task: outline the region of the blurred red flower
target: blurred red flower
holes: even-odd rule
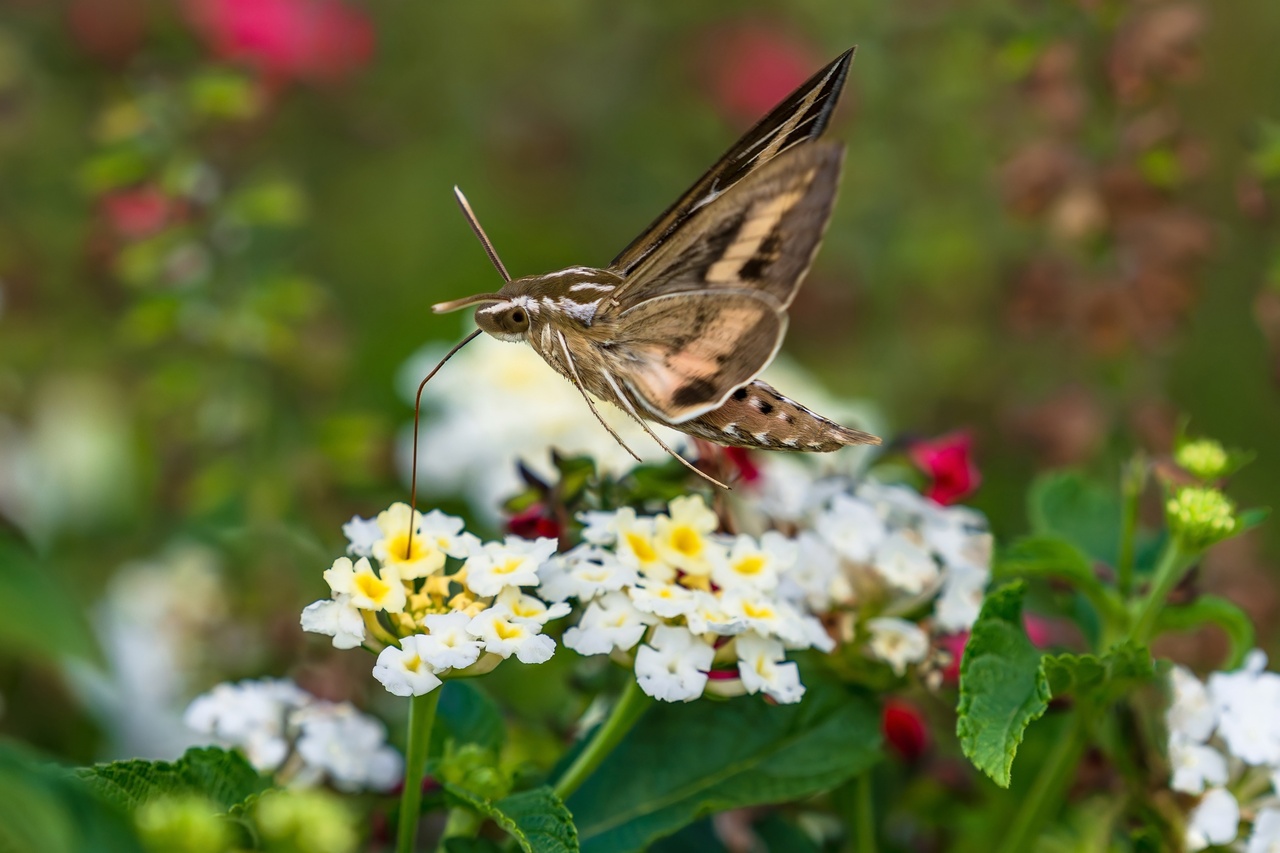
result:
[[[950,661],[942,671],[943,683],[949,685],[958,684],[961,662],[965,647],[971,634],[967,630],[958,633],[941,636],[937,641],[938,646],[948,653]]]
[[[747,449],[739,447],[723,447],[724,457],[729,461],[740,477],[742,482],[749,483],[757,482],[760,478],[761,472],[759,467]]]
[[[761,24],[743,24],[715,33],[710,40],[714,46],[709,52],[714,60],[709,67],[710,87],[715,102],[733,119],[746,125],[757,121],[815,72],[821,64],[808,46],[781,33],[777,28]]]
[[[894,698],[886,701],[882,711],[882,734],[893,750],[908,762],[915,762],[923,755],[930,745],[930,738],[922,715],[916,707],[907,701]]]
[[[561,532],[561,526],[555,519],[547,517],[545,507],[541,504],[535,504],[515,514],[507,520],[506,527],[508,532],[526,539],[534,539],[542,537],[559,539]]]
[[[334,80],[347,76],[367,63],[373,51],[374,35],[372,23],[363,12],[338,0],[188,0],[187,7],[192,24],[218,58],[250,64],[275,80]]]
[[[105,218],[119,235],[129,239],[140,239],[156,233],[164,228],[173,216],[174,202],[158,188],[149,185],[107,193],[100,200],[101,209]]]
[[[948,434],[932,440],[915,442],[908,450],[911,459],[931,480],[927,496],[939,504],[952,505],[975,491],[981,480],[980,473],[972,457],[972,437],[966,430]]]

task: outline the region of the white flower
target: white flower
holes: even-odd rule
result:
[[[776,531],[767,531],[758,543],[753,537],[742,535],[737,537],[728,553],[717,560],[712,572],[712,581],[724,589],[747,587],[765,591],[772,590],[777,586],[780,572],[788,569],[795,563],[797,550],[795,543]]]
[[[1173,771],[1170,786],[1173,790],[1191,794],[1200,794],[1209,786],[1224,786],[1228,780],[1228,769],[1226,759],[1213,747],[1197,743],[1176,734],[1171,737],[1169,744],[1169,758]]]
[[[1246,853],[1280,853],[1280,808],[1268,807],[1260,810],[1254,820],[1253,829],[1247,844]]]
[[[475,662],[482,652],[482,645],[466,631],[472,618],[462,611],[444,614],[434,614],[426,616],[423,621],[427,634],[416,636],[416,649],[431,668],[438,673],[453,669],[463,669]]]
[[[635,668],[638,684],[647,695],[666,702],[691,701],[701,696],[708,679],[707,673],[710,669],[715,653],[713,647],[695,636],[685,628],[659,624],[654,630],[650,643],[639,648],[636,655]]]
[[[620,510],[615,511],[586,511],[579,513],[576,517],[585,524],[581,534],[582,541],[590,545],[603,546],[614,545],[617,541],[617,518]]]
[[[541,625],[568,614],[572,608],[567,602],[561,601],[549,606],[539,598],[525,594],[518,586],[505,588],[496,598],[493,604],[508,608],[514,618],[526,619]]]
[[[507,658],[514,654],[522,663],[533,664],[542,663],[551,658],[556,647],[553,638],[540,633],[541,626],[533,621],[514,617],[507,607],[492,607],[476,615],[467,626],[468,632],[482,642],[486,651]]]
[[[955,633],[970,629],[979,615],[984,594],[990,573],[988,569],[974,567],[967,564],[954,565],[945,573],[941,592],[935,602],[934,611],[936,628],[943,633]]]
[[[632,602],[637,609],[664,618],[677,618],[691,613],[698,606],[698,598],[695,591],[677,584],[647,581],[630,588],[629,592]]]
[[[437,572],[444,566],[447,556],[464,557],[470,552],[476,537],[462,532],[463,524],[462,520],[434,510],[425,516],[402,502],[397,502],[377,516],[376,523],[383,537],[371,543],[370,552],[384,565],[395,569],[403,579],[410,580],[426,577]]]
[[[373,675],[391,693],[398,696],[423,695],[439,687],[442,682],[426,659],[429,648],[424,649],[418,644],[426,639],[426,635],[414,635],[400,640],[401,647],[390,646],[382,650],[373,669]]]
[[[748,628],[747,622],[740,612],[732,612],[726,607],[724,599],[720,596],[705,592],[695,592],[695,607],[685,614],[686,626],[696,634],[713,633],[722,636],[731,636],[739,634]]]
[[[577,626],[564,631],[563,641],[566,646],[583,655],[605,654],[615,650],[628,651],[640,641],[649,625],[657,621],[654,617],[637,609],[624,592],[612,592],[599,597],[588,604]]]
[[[307,606],[302,612],[300,621],[303,631],[323,634],[333,637],[333,647],[340,649],[354,648],[363,644],[366,635],[364,619],[359,609],[354,606],[349,595],[341,594],[335,599],[328,599],[317,601]]]
[[[288,680],[263,679],[220,684],[191,702],[184,716],[184,722],[193,730],[212,736],[225,744],[243,749],[250,763],[257,769],[265,771],[277,769],[288,753],[288,742],[285,736],[289,713],[310,703],[312,697]]]
[[[798,604],[802,604],[813,612],[826,612],[837,606],[853,603],[854,595],[853,587],[841,569],[839,556],[823,538],[808,530],[802,530],[796,538],[798,552],[794,566],[780,577],[778,591],[781,596]]]
[[[676,568],[664,560],[657,549],[655,519],[651,517],[639,517],[631,507],[624,507],[617,510],[611,525],[615,534],[617,559],[625,565],[631,567],[648,578],[668,583],[675,580]]]
[[[1216,724],[1216,713],[1205,685],[1186,667],[1175,665],[1170,671],[1170,679],[1173,690],[1173,701],[1166,714],[1166,724],[1171,736],[1176,735],[1191,741],[1202,743],[1209,738]]]
[[[818,516],[815,525],[816,532],[841,556],[856,563],[867,563],[886,534],[885,525],[880,516],[870,504],[852,496],[841,494],[834,497],[829,508]]]
[[[738,636],[735,642],[739,659],[738,668],[742,682],[748,693],[763,692],[780,703],[788,704],[800,701],[805,689],[799,678],[798,666],[793,662],[786,662],[784,649],[779,641],[761,637],[753,632]]]
[[[1213,788],[1206,793],[1191,814],[1186,831],[1186,845],[1188,851],[1197,851],[1212,845],[1226,845],[1237,839],[1240,814],[1238,802],[1232,794],[1223,788]]]
[[[365,790],[387,791],[395,787],[401,777],[404,764],[399,753],[386,743],[386,727],[377,719],[359,712],[349,703],[335,704],[320,701],[296,713],[293,720],[301,728],[295,749],[311,771],[327,776],[340,791],[353,792]]]
[[[376,518],[366,519],[354,515],[341,529],[348,540],[347,554],[369,557],[373,556],[373,545],[384,537]]]
[[[654,520],[654,544],[657,553],[665,563],[690,575],[701,577],[711,575],[713,550],[717,546],[710,537],[720,524],[715,513],[709,509],[700,495],[676,497],[669,503],[669,515],[659,515]]]
[[[335,595],[349,595],[351,604],[357,608],[375,611],[384,609],[389,613],[401,613],[407,600],[404,587],[395,569],[384,567],[380,575],[375,573],[368,559],[361,557],[354,565],[347,556],[336,559],[331,568],[324,573],[324,578]]]
[[[1266,655],[1255,649],[1246,659],[1244,670],[1228,673],[1214,673],[1209,679],[1208,690],[1218,716],[1218,733],[1225,742],[1230,753],[1248,764],[1280,765],[1280,715],[1275,712],[1280,706],[1280,674],[1265,671]]]
[[[564,601],[569,598],[575,598],[584,603],[607,592],[617,591],[636,582],[638,578],[636,569],[623,564],[616,556],[600,547],[584,544],[576,547],[561,557],[544,564],[538,571],[540,581],[537,591],[540,597],[549,601]]]
[[[780,639],[787,648],[795,649],[815,647],[827,652],[835,646],[816,618],[802,614],[786,601],[771,596],[748,592],[730,592],[722,597],[721,601],[725,612],[731,620],[740,620],[746,628],[766,637],[772,636]]]
[[[548,561],[556,551],[558,544],[555,539],[543,538],[532,541],[509,535],[504,543],[486,543],[481,549],[470,556],[464,565],[467,587],[478,596],[494,596],[509,586],[534,586],[538,584],[538,568]]]
[[[871,633],[870,648],[874,656],[890,664],[896,675],[903,675],[908,665],[921,662],[926,658],[929,650],[928,636],[923,630],[913,623],[903,619],[891,617],[881,617],[867,621],[866,626]]]
[[[932,556],[918,542],[915,535],[899,530],[890,534],[877,545],[872,560],[873,569],[892,587],[908,594],[919,594],[936,581],[939,575],[939,570]]]

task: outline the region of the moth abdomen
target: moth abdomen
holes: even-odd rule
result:
[[[830,452],[851,444],[880,444],[880,439],[867,433],[845,427],[784,396],[762,380],[753,380],[733,393],[719,408],[677,426],[681,430],[697,437],[721,444],[751,448],[804,452]]]

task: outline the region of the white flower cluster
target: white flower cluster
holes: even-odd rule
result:
[[[221,684],[195,699],[186,710],[185,721],[192,730],[211,736],[224,745],[241,749],[251,764],[260,771],[273,772],[293,786],[312,786],[328,781],[341,791],[387,791],[394,787],[401,777],[403,762],[398,752],[386,743],[386,729],[380,721],[357,710],[351,703],[334,703],[318,699],[288,680],[263,679]]]
[[[968,630],[977,618],[990,574],[992,539],[983,516],[969,507],[940,505],[908,487],[840,476],[814,477],[812,467],[799,460],[769,458],[762,470],[757,504],[764,517],[756,523],[794,532],[801,557],[796,570],[789,575],[784,592],[794,585],[814,612],[846,611],[841,640],[852,640],[858,623],[868,631],[870,653],[902,674],[909,665],[925,662],[931,647],[929,631],[946,635]],[[923,612],[931,617],[921,625],[906,618]]]
[[[784,595],[784,582],[796,570],[798,553],[795,543],[775,531],[761,537],[716,535],[719,520],[699,495],[673,499],[666,514],[643,517],[630,508],[585,514],[584,543],[542,568],[539,595],[548,600],[562,603],[573,597],[585,606],[578,624],[564,633],[563,644],[583,655],[612,654],[633,664],[639,686],[647,694],[663,701],[692,701],[709,689],[722,694],[762,692],[782,703],[798,702],[804,691],[796,664],[785,660],[786,651],[814,647],[829,651],[835,644],[804,605],[803,598]]]
[[[301,614],[302,629],[332,636],[335,647],[348,648],[363,645],[380,652],[373,673],[393,695],[423,695],[439,686],[443,675],[465,670],[469,675],[487,671],[511,655],[525,663],[543,663],[554,654],[555,640],[541,632],[547,622],[569,612],[567,603],[551,607],[523,590],[538,584],[538,570],[557,551],[555,539],[526,540],[516,537],[485,543],[463,529],[463,521],[434,510],[424,515],[399,502],[373,519],[354,518],[344,526],[350,557],[338,558],[324,575],[333,597],[310,604]]]
[[[1246,849],[1247,853],[1269,853],[1280,849],[1280,712],[1280,674],[1266,671],[1267,657],[1261,650],[1252,651],[1239,671],[1214,673],[1203,683],[1182,666],[1172,668],[1173,701],[1165,716],[1169,735],[1168,750],[1172,771],[1171,788],[1182,793],[1203,795],[1189,817],[1186,833],[1187,850],[1196,851],[1212,845],[1229,845],[1239,838],[1242,814],[1254,815]]]

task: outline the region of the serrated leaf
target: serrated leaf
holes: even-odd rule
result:
[[[1042,661],[1042,667],[1053,697],[1061,697],[1069,694],[1095,707],[1108,705],[1136,686],[1155,678],[1155,668],[1148,648],[1126,641],[1100,656],[1089,654],[1080,655],[1070,654],[1045,655]]]
[[[577,853],[579,846],[578,834],[570,812],[549,787],[542,787],[512,795],[497,801],[487,799],[458,786],[445,783],[443,787],[448,794],[495,822],[514,839],[525,853]]]
[[[94,796],[88,785],[66,770],[39,758],[25,749],[11,744],[0,744],[0,849],[8,853],[78,853],[101,850],[116,853],[141,853],[142,848],[124,814]]]
[[[866,769],[878,759],[881,740],[878,709],[868,698],[807,671],[804,679],[810,690],[796,705],[774,706],[752,696],[723,702],[699,701],[685,705],[657,703],[578,791],[567,802],[576,819],[584,853],[616,853],[639,850],[706,815],[724,810],[794,800],[833,788]]]
[[[1022,603],[1025,587],[1019,582],[997,589],[989,594],[974,625],[961,662],[957,733],[963,752],[975,766],[1002,787],[1009,787],[1012,763],[1027,726],[1044,713],[1051,697],[1048,684],[1041,667],[1041,656],[1027,636],[1022,624]]]
[[[1217,624],[1227,635],[1230,642],[1230,657],[1222,669],[1229,670],[1238,668],[1243,662],[1245,655],[1255,646],[1255,630],[1252,620],[1238,606],[1227,600],[1213,595],[1203,595],[1187,605],[1163,607],[1157,619],[1157,632],[1195,629],[1205,624]]]
[[[176,762],[132,760],[95,765],[78,771],[78,775],[104,798],[131,812],[143,803],[160,796],[175,795],[200,795],[225,811],[270,787],[270,780],[258,773],[239,753],[211,747],[190,749]]]
[[[433,727],[431,754],[436,755],[443,753],[443,745],[449,738],[459,744],[475,744],[494,751],[501,749],[504,742],[506,729],[501,710],[495,702],[480,689],[467,681],[451,680],[444,683],[437,710],[437,725]]]
[[[1121,532],[1121,500],[1118,491],[1101,485],[1075,471],[1046,473],[1035,480],[1028,494],[1028,513],[1032,529],[1037,534],[1052,534],[1069,540],[1092,558],[1111,565],[1116,564]]]

